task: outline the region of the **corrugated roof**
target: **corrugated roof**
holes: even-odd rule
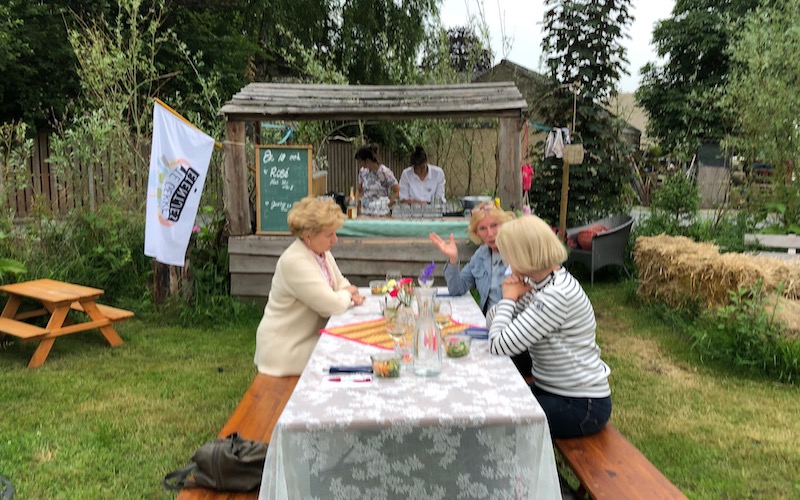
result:
[[[483,83],[446,85],[386,86],[266,83],[250,83],[222,107],[220,113],[229,121],[298,120],[377,120],[425,118],[444,119],[482,117],[522,118],[527,112],[527,103],[513,82],[489,82]]]

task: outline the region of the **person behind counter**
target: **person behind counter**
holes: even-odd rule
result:
[[[445,240],[435,233],[430,233],[429,238],[434,244],[447,258],[444,273],[449,295],[455,296],[464,294],[474,288],[478,291],[480,307],[484,314],[502,298],[502,284],[507,268],[496,245],[496,236],[502,224],[514,218],[513,214],[498,207],[492,202],[482,202],[472,212],[467,231],[470,240],[479,246],[466,265],[461,269],[458,248],[452,233],[449,240]],[[530,356],[525,354],[513,357],[514,362],[523,377],[531,377],[531,363]]]
[[[329,250],[338,242],[336,231],[344,225],[346,216],[331,197],[306,197],[294,204],[287,217],[290,232],[297,237],[281,255],[277,262],[265,311],[257,330],[255,361],[259,372],[273,376],[299,375],[309,359],[319,337],[318,331],[324,327],[330,316],[344,312],[352,305],[360,305],[365,301],[358,291],[341,273]]]
[[[444,172],[440,167],[428,163],[426,151],[420,146],[416,146],[410,157],[411,165],[402,171],[400,181],[400,202],[408,204],[429,204],[433,202],[445,202],[445,177]]]
[[[609,419],[612,411],[611,392],[608,380],[610,369],[600,357],[600,350],[596,342],[596,320],[592,305],[580,284],[562,265],[567,258],[566,248],[546,222],[534,215],[527,215],[504,224],[498,233],[496,243],[504,259],[511,266],[512,274],[502,282],[502,298],[487,315],[490,353],[501,355],[529,354],[532,359],[534,381],[530,387],[547,416],[552,436],[556,438],[578,437],[595,433],[601,430]]]
[[[376,149],[372,146],[363,146],[356,152],[355,157],[359,167],[357,193],[358,198],[365,209],[382,197],[388,197],[390,207],[399,199],[400,190],[399,183],[391,170],[377,160]]]

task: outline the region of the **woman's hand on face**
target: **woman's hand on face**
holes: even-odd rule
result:
[[[502,287],[503,299],[510,299],[516,301],[524,294],[531,290],[531,286],[524,282],[521,276],[515,275],[510,275],[503,280]]]
[[[447,256],[451,265],[455,265],[458,261],[458,250],[454,236],[451,232],[448,242],[435,233],[430,233],[429,238],[440,251],[446,256]]]

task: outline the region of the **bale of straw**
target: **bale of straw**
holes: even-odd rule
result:
[[[732,253],[720,254],[717,246],[710,243],[699,243],[685,237],[660,236],[640,237],[635,242],[633,255],[639,274],[638,295],[648,299],[657,299],[673,307],[681,307],[694,304],[716,307],[728,303],[730,291],[754,286],[761,278],[766,293],[780,292],[783,297],[790,300],[800,300],[800,261],[790,261],[748,254]]]

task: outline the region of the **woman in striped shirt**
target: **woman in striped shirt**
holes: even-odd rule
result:
[[[567,257],[566,248],[546,222],[535,216],[525,216],[505,223],[499,231],[496,241],[504,260],[512,268],[512,275],[505,279],[502,286],[503,297],[488,314],[490,351],[494,354],[512,356],[527,352],[532,358],[534,379],[531,389],[547,415],[552,435],[557,438],[587,435],[600,431],[610,417],[612,407],[608,379],[611,369],[602,361],[596,341],[596,323],[592,305],[579,283],[562,265]]]

